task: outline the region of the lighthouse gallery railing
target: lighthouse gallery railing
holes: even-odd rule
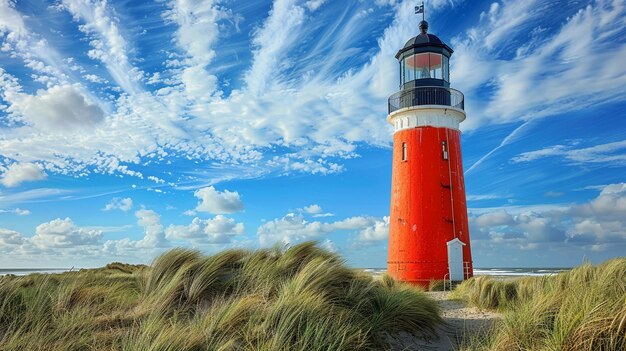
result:
[[[464,95],[460,91],[450,88],[431,86],[425,87],[418,87],[402,90],[391,95],[388,100],[388,107],[389,113],[391,113],[402,108],[425,105],[438,105],[449,106],[463,110],[464,110]]]

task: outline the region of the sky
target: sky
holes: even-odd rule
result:
[[[392,127],[386,123],[388,97],[399,89],[397,51],[417,33],[421,15],[414,15],[415,1],[373,0],[369,1],[281,0],[270,1],[210,0],[101,1],[97,0],[23,1],[0,0],[0,267],[95,267],[114,261],[149,263],[159,254],[174,247],[194,248],[210,254],[227,248],[260,248],[312,240],[342,255],[354,267],[386,267],[391,174]],[[626,255],[626,3],[622,1],[488,1],[430,0],[425,5],[429,29],[454,49],[451,59],[451,86],[465,93],[466,120],[460,126],[474,267],[565,267]]]

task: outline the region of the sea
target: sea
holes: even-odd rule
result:
[[[570,270],[572,268],[474,268],[474,276],[486,276],[509,277],[538,276],[546,276],[558,274],[558,273]],[[362,270],[375,275],[381,275],[386,273],[386,269],[380,268],[366,268]]]
[[[70,268],[12,268],[6,269],[0,268],[0,276],[5,275],[9,275],[22,276],[34,273],[45,274],[50,274],[66,272],[70,270]]]
[[[552,275],[569,270],[571,268],[474,268],[474,276],[488,275],[486,276],[512,277],[519,276],[543,276]],[[70,268],[31,268],[21,269],[17,268],[5,269],[0,268],[0,276],[10,274],[20,276],[36,273],[45,274],[50,274],[66,272],[70,270]],[[381,268],[364,268],[363,271],[376,275],[381,275],[385,273],[387,269]]]

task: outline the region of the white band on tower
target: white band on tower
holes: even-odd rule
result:
[[[405,108],[395,111],[388,115],[387,121],[394,126],[394,133],[401,130],[410,129],[418,127],[429,126],[459,130],[459,125],[466,117],[464,111],[453,107],[444,108],[439,105],[422,105]]]

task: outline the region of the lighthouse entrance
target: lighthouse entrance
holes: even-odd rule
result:
[[[462,242],[457,238],[455,238],[447,243],[449,273],[451,281],[460,281],[464,280],[463,253],[463,246],[466,244]]]

